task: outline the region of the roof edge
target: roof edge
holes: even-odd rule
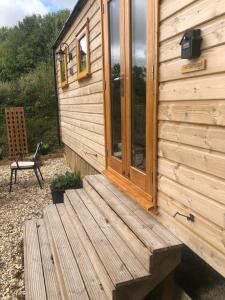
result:
[[[60,31],[58,36],[53,45],[53,49],[55,50],[59,45],[65,35],[68,31],[70,27],[75,20],[79,13],[82,9],[86,3],[88,1],[86,0],[78,0],[70,15],[66,21],[61,31]]]

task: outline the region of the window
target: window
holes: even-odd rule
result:
[[[85,25],[78,34],[77,37],[77,60],[78,76],[78,80],[89,76],[90,74],[90,59],[89,40],[89,23],[87,20],[87,23]]]
[[[60,60],[60,69],[61,83],[61,87],[64,88],[68,87],[68,78],[67,61],[67,48],[64,52],[64,54]]]

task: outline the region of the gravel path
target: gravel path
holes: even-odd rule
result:
[[[22,226],[25,220],[41,217],[44,209],[51,202],[51,198],[49,186],[52,178],[55,174],[63,173],[68,169],[65,164],[64,159],[60,158],[61,159],[56,159],[45,161],[41,169],[45,180],[44,189],[39,188],[33,171],[24,171],[18,172],[18,183],[13,186],[12,194],[9,194],[9,179],[10,171],[9,166],[0,166],[0,299],[7,299],[11,300],[16,299],[24,299],[24,290],[22,256],[23,249],[22,240]]]

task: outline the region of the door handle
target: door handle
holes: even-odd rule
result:
[[[120,76],[113,79],[114,82],[118,82],[119,80],[120,84],[120,92],[121,96],[124,96],[124,76],[122,73]]]
[[[124,74],[121,74],[120,79],[120,91],[122,98],[124,95]]]

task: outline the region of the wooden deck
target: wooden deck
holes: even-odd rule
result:
[[[90,299],[96,300],[107,299],[142,299],[148,293],[180,263],[180,257],[181,243],[166,229],[157,222],[117,187],[102,175],[85,176],[83,189],[75,190],[68,190],[65,195],[64,204],[50,205],[45,211],[43,220],[25,222],[24,230],[24,254],[26,299],[32,300],[75,299],[83,300]]]

